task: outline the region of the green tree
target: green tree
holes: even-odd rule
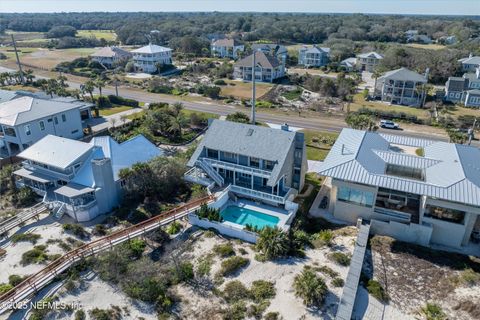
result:
[[[262,229],[259,233],[259,237],[256,245],[257,249],[264,255],[266,259],[275,259],[275,258],[287,255],[289,248],[289,242],[287,234],[277,227],[271,227],[267,226]]]
[[[88,93],[90,96],[92,102],[94,102],[94,100],[93,93],[96,85],[94,81],[92,80],[87,80],[85,83],[80,86],[80,91],[81,89],[82,94]]]
[[[351,128],[361,130],[376,131],[378,128],[374,120],[371,116],[355,113],[350,113],[346,116],[345,121]]]
[[[235,113],[227,115],[226,120],[229,121],[241,123],[250,123],[250,119],[249,116],[241,112],[235,112]]]
[[[296,296],[302,298],[303,302],[306,306],[321,307],[326,297],[328,292],[328,288],[323,279],[316,275],[312,270],[303,268],[305,269],[299,274],[295,276],[293,284]]]

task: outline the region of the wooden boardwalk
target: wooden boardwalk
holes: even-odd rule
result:
[[[26,221],[31,219],[43,212],[47,211],[47,207],[43,203],[39,203],[39,204],[27,209],[8,219],[0,223],[0,234],[2,235],[7,233],[11,230],[20,225]]]
[[[168,224],[187,215],[196,210],[203,204],[215,201],[215,197],[211,195],[188,203],[160,214],[145,221],[96,240],[70,251],[48,265],[43,269],[25,280],[12,289],[0,296],[0,314],[13,308],[12,306],[21,304],[30,300],[36,292],[48,284],[58,275],[70,267],[75,263],[87,257],[111,248],[116,245]]]

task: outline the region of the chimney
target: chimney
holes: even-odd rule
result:
[[[426,68],[425,73],[424,75],[428,82],[428,78],[430,70],[429,68]]]
[[[477,80],[480,79],[480,67],[477,67],[476,70],[476,76]]]
[[[281,130],[285,131],[289,131],[289,125],[287,123],[283,123],[285,124],[281,125]]]
[[[471,52],[469,55],[469,58],[472,58],[473,56],[473,54]]]

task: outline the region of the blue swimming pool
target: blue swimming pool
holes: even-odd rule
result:
[[[231,205],[225,208],[221,211],[221,215],[225,221],[227,221],[245,226],[248,224],[256,227],[260,229],[266,226],[275,227],[279,221],[279,218],[274,216],[269,215],[256,211]]]

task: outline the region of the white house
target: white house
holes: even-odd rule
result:
[[[157,72],[157,65],[172,65],[172,49],[166,47],[150,44],[148,45],[132,51],[134,64],[136,68],[140,71],[148,73],[153,73]]]
[[[285,76],[285,65],[280,62],[275,56],[268,55],[261,51],[255,51],[255,77],[256,81],[267,82],[272,82],[277,79],[281,78]],[[234,65],[234,78],[241,79],[247,81],[252,81],[252,72],[253,54],[238,61]]]
[[[302,46],[299,50],[298,64],[307,67],[319,67],[327,65],[329,62],[330,48],[319,47],[315,45],[311,46]]]
[[[127,61],[132,57],[131,53],[127,51],[115,46],[105,47],[100,49],[94,53],[89,56],[95,61],[103,65],[108,68],[112,68],[123,61]]]
[[[234,39],[213,39],[211,43],[211,50],[212,56],[216,57],[236,59],[240,57],[240,53],[244,51],[244,45],[240,43]]]
[[[402,136],[349,129],[343,129],[319,170],[320,175],[328,177],[326,185],[328,200],[327,211],[336,218],[351,223],[356,223],[358,218],[369,220],[374,233],[391,236],[400,240],[426,245],[435,244],[458,248],[480,240],[480,168],[479,163],[480,149],[469,146]],[[423,157],[418,155],[417,149],[422,150]]]
[[[469,57],[458,60],[461,63],[463,72],[475,72],[476,69],[480,67],[480,56],[474,56],[471,54],[470,53]]]
[[[365,53],[359,54],[357,55],[356,66],[359,71],[362,71],[373,72],[383,59],[383,57],[381,54],[372,51],[372,52]]]
[[[256,44],[252,44],[252,50],[253,52],[260,51],[264,52],[265,54],[274,56],[284,65],[286,65],[286,63],[288,56],[288,51],[286,47],[285,46],[272,43],[260,43]]]
[[[16,95],[13,99],[0,104],[0,155],[6,157],[15,155],[22,151],[49,134],[77,140],[83,136],[82,116],[87,119],[90,115],[91,104],[67,98],[42,99],[29,96]]]
[[[427,83],[427,75],[421,75],[415,72],[405,68],[401,68],[399,69],[387,72],[377,79],[377,83],[374,95],[384,101],[393,104],[412,106],[418,107],[422,105],[425,93],[421,86]]]
[[[480,67],[477,66],[476,73],[466,73],[461,77],[449,77],[449,78],[445,85],[445,95],[444,100],[449,101],[455,103],[461,103],[467,107],[480,107]]]
[[[77,221],[88,221],[101,214],[107,213],[120,204],[122,193],[122,182],[119,176],[120,169],[129,167],[138,162],[144,162],[163,154],[158,148],[141,135],[119,144],[110,137],[96,137],[89,143],[82,142],[52,135],[48,135],[18,155],[23,161],[22,168],[14,172],[19,187],[25,186],[30,188],[43,197],[43,201],[52,209],[57,216],[66,213]]]

